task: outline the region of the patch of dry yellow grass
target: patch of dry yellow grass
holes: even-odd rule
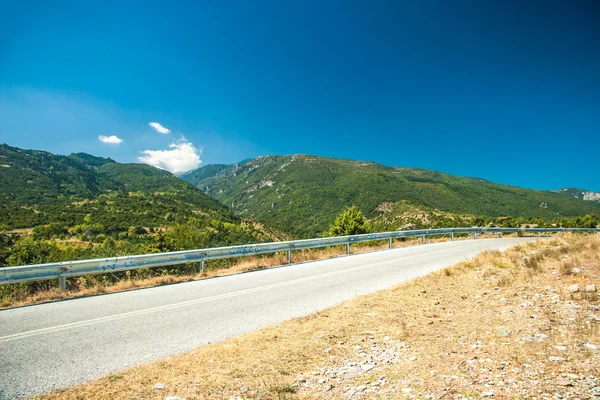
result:
[[[40,397],[44,399],[162,399],[169,394],[191,399],[227,399],[239,396],[245,399],[324,398],[479,398],[488,396],[496,398],[550,398],[554,395],[565,398],[587,398],[598,390],[600,374],[598,292],[584,292],[585,285],[600,284],[600,237],[567,235],[556,239],[522,245],[502,253],[495,251],[485,252],[475,259],[396,287],[356,299],[308,317],[297,319],[152,363],[131,368],[96,381]],[[153,389],[157,382],[165,383],[165,390]],[[568,289],[576,283],[582,288],[575,293]],[[565,274],[565,261],[572,267],[570,273]]]

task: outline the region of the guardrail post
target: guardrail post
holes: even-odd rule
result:
[[[350,243],[346,243],[346,254],[350,254]]]
[[[496,232],[496,238],[500,237],[499,236],[499,232]]]
[[[66,277],[61,277],[63,276],[59,277],[59,284],[60,290],[65,291],[66,289]]]
[[[477,232],[476,231],[472,234],[474,235],[474,239],[477,239]]]
[[[424,245],[425,241],[425,235],[422,235],[422,242]]]
[[[288,264],[291,263],[291,250],[288,250],[287,253],[287,262]]]
[[[451,236],[451,241],[455,240],[454,239],[454,234],[452,231]]]
[[[200,261],[201,267],[201,272],[204,273],[205,269],[205,261],[203,260]]]
[[[392,249],[393,247],[393,238],[390,238],[389,241],[389,248]]]

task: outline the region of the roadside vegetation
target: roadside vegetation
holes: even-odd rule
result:
[[[0,234],[0,265],[21,265],[119,256],[214,247],[221,245],[257,243],[273,240],[276,235],[273,231],[267,233],[261,225],[249,222],[245,225],[238,225],[207,218],[197,218],[166,228],[148,230],[141,227],[130,227],[126,235],[110,236],[101,236],[102,242],[97,244],[97,238],[55,236],[65,232],[56,228],[59,224],[51,224],[18,233]],[[47,301],[99,294],[187,281],[284,265],[287,261],[285,254],[259,256],[207,261],[203,273],[199,263],[190,263],[162,268],[142,269],[99,275],[91,275],[67,279],[67,291],[61,291],[57,280],[30,282],[0,286],[0,308],[10,307]],[[332,223],[327,234],[333,236],[350,235],[373,232],[374,228],[355,205],[344,209]],[[441,213],[429,213],[409,214],[414,210],[404,204],[405,215],[413,215],[409,220],[411,229],[469,226],[473,223],[483,224],[484,220],[465,217],[461,219]],[[343,246],[293,252],[293,263],[333,257],[345,254]],[[371,251],[388,247],[387,241],[376,241],[353,245],[352,252]],[[567,226],[590,227],[598,223],[596,215],[566,221]],[[420,242],[409,238],[395,241],[395,246],[411,245]],[[522,221],[504,218],[500,221],[510,226]],[[430,237],[428,241],[446,241],[447,237]],[[455,235],[458,240],[469,235]]]
[[[134,367],[92,382],[43,396],[37,399],[67,399],[162,398],[169,396],[197,399],[423,398],[435,399],[526,398],[592,398],[600,395],[600,303],[597,289],[600,284],[600,235],[562,235],[553,239],[523,244],[503,252],[488,251],[473,259],[391,289],[364,296],[305,318],[299,318],[249,334],[204,346],[181,355]]]

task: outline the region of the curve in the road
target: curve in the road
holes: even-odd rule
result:
[[[192,282],[19,308],[0,311],[0,391],[7,399],[18,398],[62,388],[97,378],[130,366],[186,351],[204,344],[221,340],[295,317],[304,316],[327,308],[354,297],[390,287],[474,256],[484,250],[500,250],[531,239],[511,238],[447,242],[368,253]]]

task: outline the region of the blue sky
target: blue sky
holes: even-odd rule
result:
[[[34,1],[0,2],[0,142],[64,154],[83,151],[129,163],[141,159],[170,170],[184,170],[200,163],[231,163],[259,155],[302,153],[379,162],[383,164],[431,169],[531,188],[550,189],[571,186],[600,191],[600,4],[596,1],[398,1],[171,1],[157,2]],[[156,122],[171,132],[160,133],[148,123]]]

